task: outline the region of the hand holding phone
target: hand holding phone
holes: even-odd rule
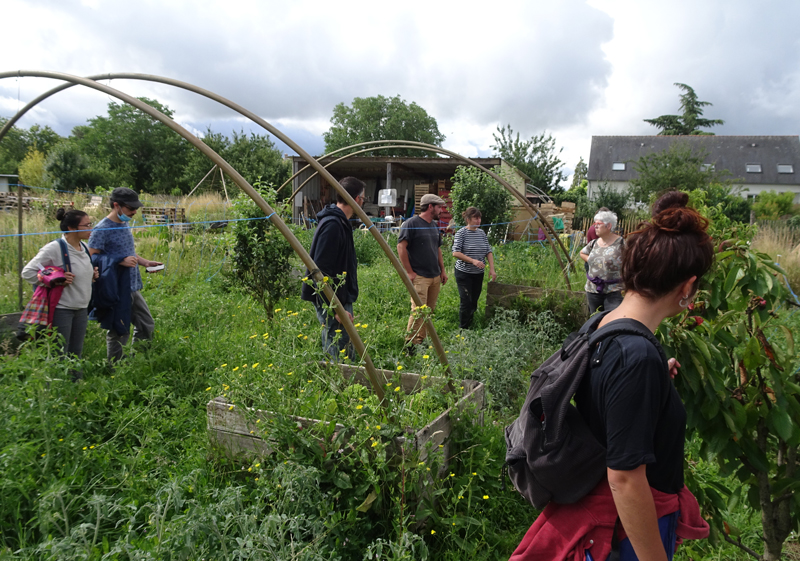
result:
[[[160,265],[146,267],[146,272],[151,273],[163,270],[165,269],[165,265],[163,264],[158,264]]]

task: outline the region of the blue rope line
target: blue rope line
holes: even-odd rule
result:
[[[253,218],[231,219],[222,219],[202,221],[192,222],[173,222],[160,224],[156,224],[136,226],[130,226],[131,230],[140,229],[172,227],[196,224],[210,224],[222,222],[240,222],[260,220],[264,220],[270,217],[257,217]],[[64,232],[60,230],[58,231],[40,232],[17,234],[0,234],[0,238],[43,235],[50,235],[55,234],[62,235]],[[90,230],[74,230],[71,232],[86,231],[92,231]]]

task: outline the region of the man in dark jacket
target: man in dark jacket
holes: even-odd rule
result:
[[[310,255],[333,289],[352,321],[353,317],[353,304],[358,296],[357,266],[352,227],[349,220],[354,213],[353,208],[345,202],[342,196],[337,193],[337,203],[326,206],[317,216],[319,222],[311,244]],[[345,356],[353,360],[355,356],[349,337],[334,310],[324,297],[320,287],[318,291],[311,279],[310,271],[306,271],[307,279],[301,288],[301,298],[314,304],[318,319],[322,325],[322,349],[337,360]],[[339,182],[360,207],[364,202],[365,183],[353,177],[346,177]]]

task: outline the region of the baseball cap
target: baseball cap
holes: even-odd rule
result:
[[[110,196],[110,201],[118,203],[132,209],[136,209],[142,207],[143,205],[139,200],[138,195],[134,190],[124,187],[118,187],[113,190]]]
[[[429,204],[440,205],[444,205],[446,204],[444,200],[438,196],[434,194],[426,194],[421,197],[420,205],[423,206]]]

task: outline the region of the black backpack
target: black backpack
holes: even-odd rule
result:
[[[638,321],[627,319],[616,320],[600,329],[595,329],[605,314],[596,314],[585,323],[579,331],[569,336],[558,351],[549,358],[532,374],[529,391],[518,418],[504,430],[507,447],[505,468],[514,486],[535,508],[541,509],[551,500],[562,505],[577,502],[595,487],[606,474],[606,450],[595,438],[581,415],[571,401],[590,366],[590,360],[598,365],[602,358],[602,348],[593,356],[596,345],[603,340],[622,334],[640,335],[651,341],[659,352],[666,370],[667,360],[659,343],[652,333]]]

